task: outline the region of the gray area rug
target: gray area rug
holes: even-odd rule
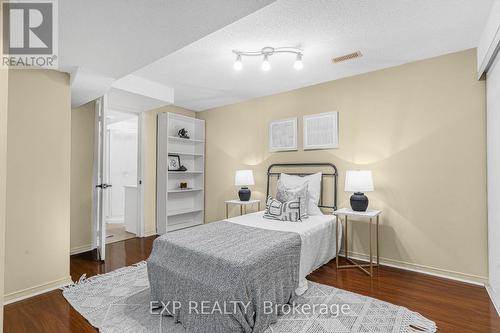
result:
[[[367,332],[390,333],[433,332],[437,330],[435,323],[408,309],[375,299],[321,284],[310,282],[308,291],[295,302],[302,311],[294,313],[293,309],[280,316],[278,322],[269,327],[265,333],[350,333]],[[86,279],[84,275],[79,281],[63,289],[63,295],[72,306],[95,327],[102,332],[159,332],[186,333],[181,324],[175,323],[171,317],[151,313],[149,287],[146,263],[142,262],[133,266],[125,267],[109,273]],[[348,305],[349,311],[323,312],[327,305],[331,311],[335,308],[339,309],[341,305]],[[315,311],[310,310],[316,305]]]

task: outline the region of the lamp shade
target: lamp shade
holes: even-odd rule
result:
[[[245,186],[254,185],[254,181],[253,172],[252,170],[237,170],[235,176],[235,185],[238,186]]]
[[[345,187],[345,192],[369,192],[374,191],[373,181],[372,176],[372,172],[369,170],[352,170],[346,172]]]

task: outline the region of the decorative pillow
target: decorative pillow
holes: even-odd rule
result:
[[[298,199],[292,200],[284,203],[269,196],[266,205],[266,210],[264,214],[264,218],[283,221],[297,222],[301,222],[300,203],[300,198]]]
[[[287,188],[293,188],[302,185],[307,182],[308,184],[308,207],[307,211],[308,215],[324,215],[321,211],[318,206],[321,193],[321,186],[322,174],[323,173],[319,172],[314,174],[302,177],[295,175],[290,175],[283,173],[280,174],[280,179]]]
[[[308,181],[297,187],[291,188],[287,188],[280,179],[277,185],[276,199],[282,202],[286,202],[298,199],[300,199],[301,218],[308,218]]]

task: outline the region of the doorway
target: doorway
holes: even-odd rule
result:
[[[104,149],[104,156],[105,162],[104,177],[105,183],[112,186],[105,192],[103,209],[104,211],[104,219],[106,230],[106,244],[124,240],[136,237],[137,233],[137,181],[138,151],[138,128],[139,118],[137,113],[130,113],[112,110],[108,110],[106,117],[106,145]]]
[[[106,244],[117,242],[136,237],[143,237],[143,199],[142,180],[143,160],[142,149],[143,143],[142,132],[143,117],[142,112],[133,112],[116,107],[110,106],[108,96],[106,95],[96,101],[94,167],[93,225],[92,223],[93,246],[97,249],[97,260],[105,260],[106,254]]]

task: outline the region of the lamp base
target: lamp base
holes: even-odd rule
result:
[[[243,187],[239,190],[238,194],[241,202],[242,201],[249,201],[251,197],[251,190],[247,187]]]
[[[362,193],[360,192],[355,192],[350,198],[350,200],[351,208],[355,211],[363,212],[367,210],[368,205],[369,201],[367,197]]]

